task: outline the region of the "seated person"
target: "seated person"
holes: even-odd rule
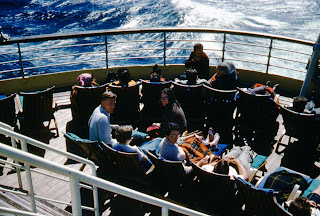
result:
[[[236,70],[234,65],[230,62],[222,62],[216,67],[216,71],[218,71],[208,80],[211,84],[213,88],[221,90],[236,90],[239,85],[239,79],[238,74]]]
[[[279,84],[277,84],[272,87],[268,86],[270,85],[270,81],[269,81],[265,84],[267,85],[263,85],[259,83],[254,84],[251,88],[247,89],[247,93],[248,92],[252,94],[271,95],[269,96],[273,99],[275,99],[276,95],[275,91]]]
[[[165,78],[161,76],[161,69],[158,69],[158,65],[156,63],[154,67],[153,65],[153,70],[151,74],[150,72],[149,79],[150,77],[150,82],[165,82],[166,80]]]
[[[319,216],[320,214],[320,184],[315,190],[306,197],[299,197],[294,200],[289,202],[289,204],[288,211],[295,216]]]
[[[207,55],[203,52],[203,45],[200,43],[198,43],[194,45],[194,49],[187,60],[186,59],[185,66],[186,68],[190,68],[195,69],[198,73],[199,78],[204,79],[208,79],[209,75],[209,59]]]
[[[141,161],[149,161],[151,165],[151,162],[146,155],[136,146],[131,146],[130,143],[132,140],[132,135],[133,127],[128,125],[124,125],[126,126],[121,126],[117,128],[115,133],[115,137],[117,141],[116,143],[112,144],[113,149],[117,150],[118,151],[130,153],[138,153],[140,162]]]
[[[186,85],[194,85],[203,84],[207,86],[211,87],[211,84],[205,79],[200,79],[198,78],[198,74],[196,70],[194,69],[190,69],[186,71],[186,80],[181,80],[177,78],[174,81],[178,83],[180,83]]]
[[[201,160],[196,164],[201,167],[205,170],[209,172],[214,172],[219,174],[223,174],[231,176],[231,178],[239,177],[248,180],[249,176],[248,172],[250,168],[252,162],[254,158],[257,154],[253,151],[251,149],[249,146],[244,146],[240,147],[235,147],[227,154],[221,159],[217,157],[206,157]]]
[[[92,74],[88,73],[82,73],[84,74],[80,74],[77,78],[78,85],[84,87],[91,87],[99,85],[95,82],[95,79]]]
[[[170,122],[164,127],[165,138],[163,138],[159,145],[159,156],[164,159],[166,160],[175,161],[183,161],[184,167],[185,170],[187,174],[191,172],[192,168],[187,166],[185,166],[186,160],[186,155],[183,149],[177,145],[177,142],[180,136],[180,128],[178,124]]]
[[[136,84],[136,82],[135,81],[131,79],[131,74],[129,70],[125,68],[122,68],[118,69],[118,81],[115,81],[113,84],[120,86],[125,87]]]
[[[316,115],[316,119],[319,119],[320,117],[320,108],[316,108],[316,107],[315,103],[311,100],[312,101],[308,101],[307,98],[299,96],[293,98],[293,107],[291,108],[289,106],[289,108],[296,112],[303,113],[311,114],[311,113]]]

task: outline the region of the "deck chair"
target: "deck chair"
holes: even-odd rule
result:
[[[140,102],[140,96],[139,92],[140,84],[142,83],[138,83],[127,87],[123,87],[114,85],[110,85],[109,84],[108,89],[117,95],[116,104],[114,111],[111,116],[111,123],[123,125],[124,124],[131,124],[135,125],[139,122],[140,118],[140,106],[139,108]]]
[[[78,124],[81,132],[81,136],[85,138],[87,138],[89,129],[88,128],[88,121],[93,112],[95,108],[101,104],[101,97],[102,93],[106,91],[108,84],[106,84],[99,86],[95,87],[91,87],[73,86],[73,87],[75,94],[71,93],[71,108],[73,120],[74,120],[79,123]]]
[[[100,146],[99,142],[97,141],[93,141],[85,139],[83,139],[73,133],[67,132],[64,136],[67,142],[71,143],[73,145],[78,149],[79,149],[82,154],[88,159],[92,161],[97,165],[100,167],[105,167],[110,165],[111,164],[107,154],[104,151]],[[84,168],[84,165],[80,168],[81,172]]]
[[[286,146],[282,141],[284,135],[288,136],[289,138],[288,144],[292,143],[291,138],[295,138],[300,139],[308,138],[308,143],[311,145],[318,144],[317,142],[319,139],[319,134],[318,132],[320,128],[320,121],[316,121],[315,119],[315,115],[313,114],[298,113],[283,106],[280,106],[280,112],[282,116],[283,120],[283,124],[285,128],[285,130],[279,139],[276,148],[276,153],[280,154],[284,151],[279,151],[279,147],[282,146]]]
[[[59,136],[59,133],[57,124],[56,120],[54,116],[54,112],[57,110],[56,105],[53,100],[53,93],[55,86],[52,87],[45,90],[32,92],[20,92],[19,95],[21,96],[22,100],[22,113],[20,113],[20,116],[19,121],[21,120],[23,124],[33,125],[37,122],[40,122],[49,121],[48,128],[50,125],[50,121],[53,120],[55,125],[56,132],[56,136]]]
[[[215,89],[204,85],[204,92],[206,111],[206,121],[207,125],[213,128],[217,132],[218,132],[223,140],[220,142],[225,143],[232,143],[232,128],[234,123],[233,121],[233,117],[236,106],[235,97],[237,90],[221,90]]]
[[[272,189],[268,189],[258,188],[244,180],[240,178],[236,178],[235,180],[237,187],[238,191],[237,195],[243,205],[244,203],[244,211],[251,215],[258,215],[267,216],[271,215],[284,216],[292,216],[292,214],[287,211],[279,204],[278,204],[275,196],[277,192]]]
[[[0,116],[0,122],[2,122],[14,127],[16,126],[16,121],[17,119],[15,105],[15,98],[17,94],[11,94],[11,95],[2,99],[0,99],[0,111],[1,109]]]
[[[184,112],[188,123],[188,131],[193,131],[197,129],[202,130],[204,124],[205,114],[205,101],[203,95],[203,85],[185,85],[173,82],[173,89],[174,93]]]
[[[160,122],[161,115],[159,115],[161,107],[159,103],[160,99],[160,93],[163,89],[168,88],[170,88],[171,84],[171,81],[165,82],[150,82],[145,80],[141,80],[142,84],[141,94],[142,93],[141,101],[144,105],[142,110],[141,112],[143,121],[146,121],[146,125],[148,126],[154,122]]]

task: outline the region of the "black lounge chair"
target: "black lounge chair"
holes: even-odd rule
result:
[[[53,91],[55,86],[42,91],[26,92],[20,92],[19,95],[22,96],[22,113],[19,114],[19,122],[21,119],[21,123],[30,126],[34,125],[38,123],[42,123],[45,121],[49,121],[48,128],[50,125],[50,121],[53,120],[55,125],[56,132],[56,136],[59,136],[58,126],[56,120],[53,113],[57,110],[56,105],[53,100]]]
[[[16,127],[16,121],[17,119],[15,105],[15,96],[16,98],[17,94],[11,94],[11,95],[2,99],[0,99],[0,111],[1,109],[0,116],[0,122],[2,122],[8,124],[13,127]]]

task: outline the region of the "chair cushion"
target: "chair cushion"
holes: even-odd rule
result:
[[[274,193],[274,189],[266,188],[262,188],[256,187],[252,184],[241,178],[237,178],[238,180],[244,184],[245,184],[251,187],[252,188],[265,193],[265,194],[269,194],[269,193],[273,194]]]
[[[309,186],[304,192],[302,196],[305,197],[306,197],[316,189],[320,184],[320,180],[318,179],[313,179],[310,185]]]
[[[266,161],[267,157],[268,156],[258,155],[253,159],[252,165],[251,163],[251,168],[253,168],[257,169]]]

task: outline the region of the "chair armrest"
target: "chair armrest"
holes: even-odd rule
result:
[[[300,189],[299,191],[300,185],[296,184],[295,185],[290,194],[287,200],[288,201],[293,200],[300,195],[302,191]]]
[[[22,113],[23,111],[20,99],[18,93],[15,97],[15,99],[14,99],[18,109],[18,112]]]

